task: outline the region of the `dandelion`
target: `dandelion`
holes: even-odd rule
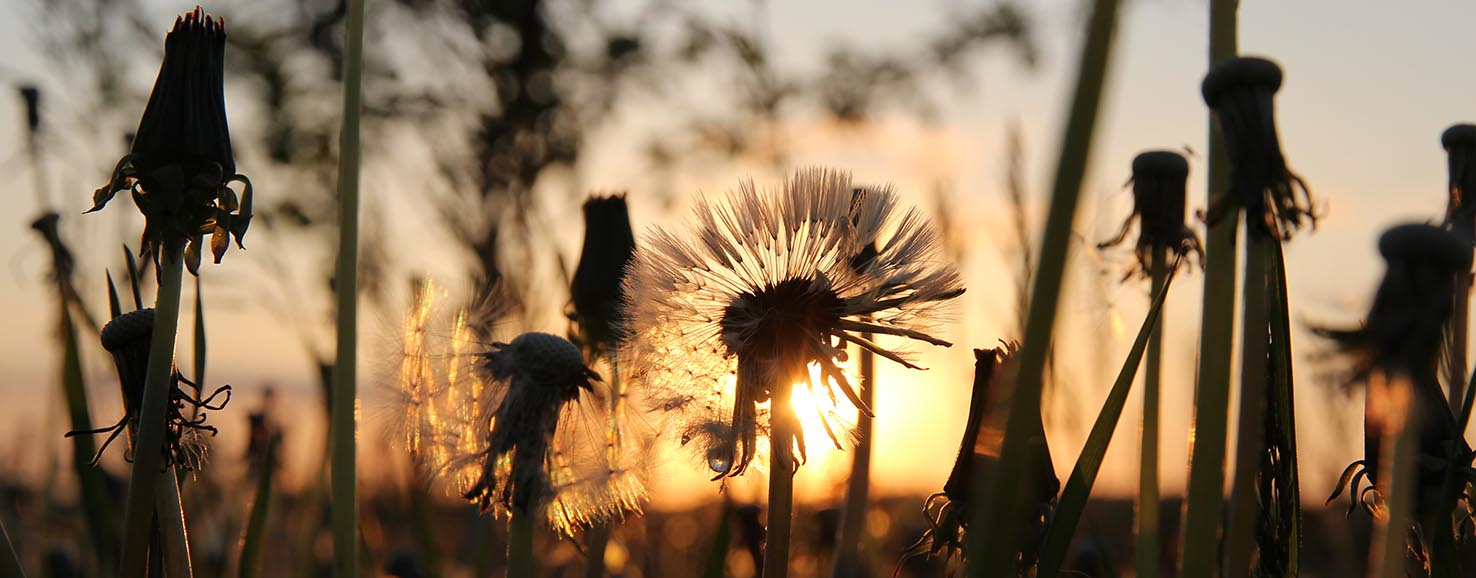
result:
[[[1147,151],[1136,156],[1132,163],[1132,176],[1128,183],[1132,186],[1134,205],[1133,211],[1125,221],[1116,237],[1100,244],[1097,248],[1105,248],[1121,244],[1130,232],[1134,221],[1140,226],[1135,251],[1139,267],[1128,272],[1124,280],[1135,275],[1143,277],[1149,276],[1156,249],[1173,256],[1193,252],[1203,261],[1203,249],[1195,233],[1185,225],[1186,207],[1186,184],[1189,168],[1187,161],[1182,155],[1171,151]]]
[[[107,433],[108,436],[91,461],[95,465],[109,445],[126,429],[132,431],[136,428],[141,409],[155,315],[153,309],[142,309],[122,315],[105,325],[100,334],[103,347],[113,356],[120,383],[124,405],[124,416],[113,425],[98,429],[67,432],[66,437]],[[220,411],[230,401],[231,385],[222,386],[203,398],[200,386],[188,380],[176,370],[172,375],[173,385],[166,415],[165,442],[162,448],[162,464],[167,468],[175,464],[188,470],[198,467],[203,461],[205,447],[199,438],[200,434],[217,435],[217,428],[205,423],[208,413],[199,410],[193,417],[186,417],[185,410],[187,405],[203,410]],[[182,386],[190,387],[194,393],[189,393]],[[132,451],[125,455],[131,461]],[[215,402],[223,394],[225,399]]]
[[[1461,234],[1462,238],[1469,240],[1476,239],[1476,202],[1469,202],[1465,197],[1466,191],[1476,192],[1476,125],[1466,124],[1457,124],[1448,128],[1442,135],[1441,142],[1448,154],[1449,178],[1449,198],[1445,222],[1446,226]]]
[[[1216,199],[1209,208],[1206,218],[1212,224],[1242,208],[1247,211],[1247,225],[1257,234],[1286,239],[1305,222],[1315,227],[1317,216],[1313,210],[1310,193],[1302,179],[1287,168],[1276,129],[1273,97],[1281,85],[1283,76],[1280,67],[1268,60],[1252,57],[1237,57],[1222,62],[1210,70],[1201,87],[1204,100],[1213,110],[1215,118],[1224,136],[1233,171],[1229,191]]]
[[[964,292],[957,271],[938,261],[939,244],[935,232],[915,209],[899,214],[895,195],[887,188],[857,190],[846,173],[817,169],[799,171],[779,190],[762,194],[749,182],[724,200],[698,199],[689,239],[658,230],[651,232],[630,266],[625,287],[629,315],[626,351],[635,381],[645,387],[660,410],[672,412],[683,442],[697,442],[717,479],[742,475],[757,454],[761,432],[771,450],[769,540],[764,576],[782,576],[786,570],[792,475],[807,453],[792,400],[795,386],[810,387],[812,399],[835,401],[837,389],[864,415],[872,415],[841,367],[849,343],[911,368],[918,368],[898,353],[862,336],[866,333],[895,336],[946,346],[950,344],[923,332],[943,304]],[[836,415],[816,406],[835,446],[842,447],[841,438],[830,426]]]
[[[565,535],[639,511],[646,494],[638,472],[625,465],[640,463],[633,440],[617,447],[622,451],[615,462],[604,426],[608,421],[605,384],[586,364],[580,349],[564,338],[545,333],[527,332],[507,343],[492,343],[488,352],[469,351],[475,344],[465,313],[457,314],[446,349],[425,343],[436,291],[428,287],[406,323],[406,356],[399,378],[399,389],[407,407],[407,446],[435,473],[451,481],[463,498],[496,516],[544,515],[550,527]]]
[[[198,8],[178,18],[165,40],[165,58],[128,154],[119,161],[108,183],[94,192],[91,212],[100,210],[120,191],[129,191],[146,221],[140,249],[143,256],[153,256],[157,265],[161,250],[178,260],[181,246],[184,250],[185,265],[197,275],[203,235],[211,235],[210,248],[216,264],[222,259],[232,237],[240,248],[252,216],[252,188],[249,179],[236,172],[225,111],[223,84],[225,36],[223,21],[205,14]],[[244,188],[240,196],[228,185],[239,182]]]
[[[571,318],[578,323],[579,342],[598,355],[602,355],[612,349],[616,341],[623,306],[620,292],[625,270],[635,249],[635,243],[624,194],[589,198],[582,207],[585,225],[585,236],[581,257],[571,282]]]
[[[1359,505],[1372,512],[1381,512],[1380,473],[1386,459],[1384,438],[1397,434],[1404,423],[1417,429],[1418,450],[1414,511],[1425,526],[1425,539],[1434,539],[1430,520],[1443,518],[1448,530],[1450,515],[1467,482],[1473,453],[1463,438],[1437,381],[1436,370],[1442,343],[1441,331],[1453,311],[1450,296],[1457,273],[1470,270],[1473,249],[1456,235],[1436,227],[1422,224],[1393,227],[1382,236],[1378,246],[1388,266],[1363,327],[1355,330],[1319,330],[1357,358],[1354,380],[1394,385],[1395,392],[1370,386],[1365,407],[1365,457],[1347,467],[1327,503],[1333,503],[1346,489],[1350,494],[1349,515]],[[1395,398],[1409,400],[1405,403],[1391,403]],[[1365,477],[1371,486],[1360,488]]]

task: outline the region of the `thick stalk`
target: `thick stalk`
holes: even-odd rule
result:
[[[515,508],[510,515],[506,578],[527,578],[532,575],[533,563],[533,541],[535,514],[522,508]]]
[[[869,508],[869,482],[872,451],[872,437],[873,419],[863,414],[858,414],[857,432],[858,441],[853,453],[853,461],[847,486],[846,502],[843,508],[832,575],[835,578],[848,578],[860,575],[860,544]],[[863,403],[869,407],[874,407],[874,354],[862,348],[859,361],[861,380],[859,395]],[[872,335],[866,332],[862,337],[870,341]]]
[[[144,578],[147,571],[148,548],[155,508],[155,488],[163,478],[161,465],[162,451],[165,443],[166,413],[172,391],[173,358],[180,301],[182,274],[182,244],[171,247],[160,247],[159,284],[155,306],[155,318],[141,410],[137,420],[137,437],[134,444],[134,460],[124,518],[124,543],[121,568],[123,578]],[[174,511],[160,515],[182,517],[182,512]],[[184,536],[171,536],[168,540],[183,540]]]
[[[1163,328],[1166,324],[1164,311],[1160,310],[1149,340],[1146,352],[1141,437],[1140,468],[1136,536],[1136,577],[1141,578],[1158,578],[1161,551],[1159,490],[1158,482],[1160,402]],[[1156,295],[1167,279],[1168,257],[1165,247],[1155,247],[1150,269],[1152,293]]]
[[[1266,449],[1265,422],[1267,392],[1268,316],[1267,253],[1270,244],[1280,240],[1247,231],[1245,239],[1245,274],[1243,290],[1243,307],[1241,391],[1235,466],[1231,491],[1230,512],[1225,538],[1225,578],[1249,578],[1260,509],[1256,483]]]
[[[335,281],[337,321],[337,358],[334,366],[330,426],[331,452],[331,521],[334,549],[333,578],[358,578],[358,510],[356,480],[356,448],[358,401],[356,392],[359,198],[360,157],[360,117],[362,105],[362,89],[364,0],[349,0],[345,49],[343,117],[340,139],[339,178],[339,243]]]
[[[767,531],[765,545],[762,578],[786,578],[788,574],[788,562],[793,504],[793,478],[795,473],[794,438],[799,432],[791,402],[793,385],[786,384],[773,388],[770,404],[770,422],[771,460],[769,476]]]
[[[996,479],[976,475],[974,504],[971,526],[975,528],[998,527],[1003,520],[1010,524],[998,532],[968,532],[970,573],[976,578],[1014,575],[1025,530],[1014,526],[1029,506],[1016,498],[1027,478],[1027,453],[1033,426],[1039,421],[1042,380],[1051,342],[1081,185],[1088,165],[1091,143],[1108,66],[1119,7],[1117,0],[1094,0],[1085,41],[1081,49],[1076,83],[1053,182],[1052,197],[1043,236],[1039,265],[1033,286],[1015,390],[1010,401],[1010,409]]]
[[[1218,222],[1209,226],[1206,234],[1204,291],[1201,312],[1201,332],[1194,415],[1190,433],[1190,465],[1181,553],[1183,557],[1180,576],[1212,578],[1218,573],[1219,528],[1222,508],[1235,299],[1237,217],[1227,215]],[[1211,0],[1209,66],[1237,54],[1237,0]],[[1223,137],[1211,116],[1209,123],[1207,207],[1211,205],[1219,194],[1227,194],[1230,168]]]
[[[187,529],[183,515],[177,478],[173,467],[170,470],[159,474],[160,479],[155,488],[155,498],[162,537],[166,538],[162,546],[162,554],[167,578],[192,578],[193,575]]]

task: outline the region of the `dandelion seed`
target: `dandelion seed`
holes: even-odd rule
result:
[[[850,343],[909,367],[916,367],[902,355],[860,335],[864,333],[901,337],[938,345],[949,344],[924,332],[943,304],[964,292],[957,271],[939,261],[940,246],[935,232],[917,210],[901,211],[889,188],[857,190],[846,173],[811,168],[793,175],[780,190],[762,194],[749,182],[724,199],[699,198],[688,237],[660,230],[651,231],[630,266],[625,286],[629,323],[622,359],[630,360],[633,382],[646,389],[658,408],[670,408],[683,441],[693,444],[704,463],[721,478],[742,475],[757,454],[760,436],[769,437],[762,424],[786,419],[794,433],[791,439],[769,440],[772,448],[799,446],[795,465],[804,460],[805,448],[787,388],[805,384],[819,392],[814,398],[833,398],[838,390],[861,412],[870,416],[872,409],[861,403],[850,378],[840,367]],[[819,383],[810,382],[809,366],[818,367]]]
[[[1216,121],[1225,139],[1232,168],[1230,190],[1215,199],[1207,211],[1206,220],[1213,224],[1243,208],[1247,215],[1246,223],[1254,233],[1286,239],[1305,222],[1315,228],[1317,218],[1308,189],[1302,179],[1287,168],[1275,124],[1274,95],[1281,86],[1283,76],[1280,67],[1268,60],[1251,57],[1238,57],[1224,61],[1212,68],[1201,85],[1204,101],[1213,109]]]
[[[1466,483],[1446,485],[1448,473],[1466,479],[1474,455],[1462,435],[1435,375],[1442,342],[1442,331],[1452,312],[1451,297],[1457,273],[1471,270],[1472,247],[1452,233],[1427,224],[1395,226],[1380,237],[1379,248],[1388,265],[1363,328],[1353,330],[1318,329],[1357,359],[1355,379],[1401,384],[1408,389],[1409,402],[1405,404],[1420,428],[1416,513],[1432,512],[1440,503],[1456,498],[1442,495],[1443,486],[1459,493]],[[1327,503],[1331,503],[1347,489],[1350,493],[1350,514],[1359,504],[1370,510],[1377,502],[1382,437],[1398,429],[1395,424],[1407,422],[1405,416],[1391,414],[1392,408],[1381,402],[1371,390],[1365,408],[1365,458],[1348,466]],[[1365,477],[1371,486],[1359,489]]]
[[[109,434],[91,462],[95,465],[107,448],[125,429],[131,432],[135,429],[141,408],[154,323],[154,309],[141,309],[120,316],[105,325],[101,332],[102,346],[112,354],[119,377],[124,403],[124,416],[113,425],[92,430],[71,431],[64,436]],[[188,380],[176,368],[173,372],[173,385],[166,415],[165,441],[162,450],[164,468],[177,464],[189,471],[203,464],[205,447],[198,436],[203,433],[214,437],[219,430],[205,423],[208,416],[205,410],[221,411],[231,399],[231,386],[224,385],[203,398],[200,386]],[[187,404],[201,410],[192,418],[184,414]],[[130,462],[133,451],[124,454]],[[181,385],[190,387],[194,393],[187,392]]]
[[[1146,278],[1150,274],[1152,261],[1156,250],[1162,250],[1168,255],[1181,255],[1193,252],[1203,262],[1203,250],[1197,236],[1185,225],[1186,207],[1186,184],[1189,168],[1187,160],[1180,154],[1170,151],[1148,151],[1135,156],[1132,165],[1132,176],[1128,183],[1133,187],[1134,208],[1115,238],[1099,244],[1097,248],[1105,248],[1122,243],[1129,233],[1134,222],[1139,223],[1139,235],[1136,245],[1137,269],[1128,271],[1125,280],[1135,275]]]
[[[140,254],[158,259],[160,247],[173,253],[184,247],[185,264],[192,274],[197,274],[204,235],[211,235],[210,248],[216,264],[222,259],[232,237],[240,248],[252,216],[252,186],[246,177],[236,172],[225,111],[223,81],[225,39],[224,22],[197,9],[177,19],[166,39],[164,60],[128,155],[119,161],[108,183],[94,192],[92,212],[102,209],[118,191],[129,191],[146,220]],[[244,187],[240,196],[228,185],[238,182]]]
[[[600,377],[586,365],[581,350],[566,339],[545,333],[525,333],[507,343],[493,343],[488,351],[477,353],[465,312],[456,314],[449,344],[441,349],[432,339],[434,290],[426,290],[406,321],[406,355],[398,380],[407,415],[406,443],[433,472],[453,483],[458,494],[483,510],[499,516],[519,512],[545,515],[550,526],[565,535],[639,511],[647,493],[637,471],[625,465],[642,463],[632,445],[621,446],[620,462],[613,461],[604,426],[608,421],[606,391]]]

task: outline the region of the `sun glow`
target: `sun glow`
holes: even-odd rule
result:
[[[809,381],[795,384],[790,402],[801,423],[809,464],[823,469],[838,450],[850,451],[854,445],[854,427],[858,412],[846,401],[838,399],[834,380],[825,379],[818,364],[813,362],[808,365]],[[853,384],[860,384],[853,374],[849,360],[836,364]]]

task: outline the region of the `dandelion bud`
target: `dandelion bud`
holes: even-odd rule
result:
[[[1476,200],[1468,201],[1464,198],[1467,191],[1476,193],[1476,125],[1466,124],[1455,124],[1443,132],[1441,140],[1448,157],[1449,179],[1449,199],[1445,224],[1468,242],[1476,242]]]
[[[36,135],[41,123],[40,106],[40,98],[41,96],[39,88],[33,85],[27,85],[19,88],[20,94],[25,104],[26,111],[27,127],[30,135]]]
[[[592,197],[583,204],[585,236],[580,260],[571,282],[571,298],[574,316],[585,345],[596,351],[605,351],[614,346],[619,327],[622,307],[620,290],[626,267],[635,249],[634,239],[624,194],[605,197]]]
[[[102,345],[113,357],[121,385],[126,415],[134,416],[141,408],[155,314],[153,308],[138,310],[121,315],[105,325],[100,334]]]
[[[204,234],[211,236],[210,249],[218,264],[233,237],[239,247],[251,220],[252,189],[248,179],[236,173],[225,111],[223,81],[225,38],[223,21],[205,14],[198,8],[176,20],[173,30],[166,36],[163,62],[128,154],[119,162],[108,183],[94,192],[92,212],[102,209],[118,191],[129,191],[147,221],[140,248],[143,255],[157,257],[160,246],[176,259],[182,247],[188,270],[197,274]],[[240,197],[227,185],[238,181],[245,187]]]
[[[1099,249],[1121,243],[1126,237],[1134,220],[1139,223],[1139,237],[1135,248],[1139,267],[1136,273],[1146,276],[1150,273],[1155,252],[1162,250],[1166,255],[1178,255],[1192,252],[1203,255],[1198,237],[1185,225],[1186,205],[1186,184],[1189,168],[1187,160],[1179,153],[1168,151],[1149,151],[1138,154],[1133,161],[1131,182],[1133,189],[1134,208],[1115,239],[1099,244]]]
[[[1261,58],[1238,57],[1224,61],[1212,68],[1202,83],[1202,93],[1205,101],[1212,109],[1225,140],[1232,169],[1229,191],[1216,199],[1208,211],[1207,219],[1213,223],[1242,207],[1247,213],[1247,223],[1254,233],[1286,239],[1306,221],[1315,227],[1316,219],[1305,183],[1287,168],[1275,126],[1274,97],[1282,82],[1282,71],[1275,63]]]

